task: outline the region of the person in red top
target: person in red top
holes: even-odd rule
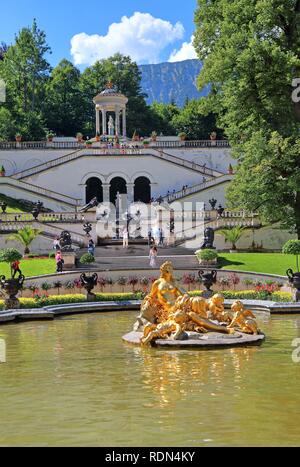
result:
[[[21,270],[20,269],[20,262],[18,261],[14,261],[11,266],[12,270],[12,278],[14,279],[17,273],[18,273],[20,277],[22,274]]]

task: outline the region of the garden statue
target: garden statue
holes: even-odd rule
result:
[[[83,225],[83,229],[86,234],[87,237],[90,237],[90,233],[92,230],[92,224],[88,222],[87,222]]]
[[[90,301],[94,301],[96,298],[95,294],[92,293],[92,291],[97,284],[98,282],[98,275],[99,274],[95,273],[91,276],[87,276],[84,272],[80,277],[81,284],[87,291],[87,300]]]
[[[5,214],[7,209],[8,205],[7,203],[3,201],[3,202],[0,203],[0,206],[3,214]]]
[[[115,129],[114,122],[112,116],[110,116],[108,124],[108,132],[109,136],[114,136],[115,134]]]
[[[203,297],[208,298],[212,297],[213,293],[210,288],[217,282],[217,270],[210,271],[212,272],[199,271],[199,277],[201,281],[206,288],[206,292],[203,292]]]
[[[211,206],[212,210],[215,210],[217,204],[217,200],[215,198],[211,198],[213,199],[209,200],[209,202]]]
[[[222,218],[223,214],[224,214],[225,210],[222,206],[221,204],[220,204],[217,210],[218,215],[218,219]]]
[[[294,273],[292,269],[288,269],[287,272],[287,274],[290,284],[296,289],[295,294],[295,301],[298,302],[300,301],[300,272]]]
[[[218,294],[214,296],[208,301],[201,297],[190,297],[185,290],[176,283],[172,263],[167,261],[161,267],[161,274],[159,279],[155,281],[148,296],[143,301],[138,319],[134,326],[134,330],[123,338],[126,342],[145,346],[152,344],[163,346],[177,346],[182,347],[209,346],[212,341],[214,346],[232,345],[261,343],[265,337],[259,330],[252,312],[245,310],[241,302],[235,302],[231,310],[225,312],[224,300],[223,296]]]
[[[61,247],[61,251],[66,252],[70,251],[69,252],[73,251],[72,246],[72,240],[70,232],[66,231],[63,231],[61,234],[59,241]]]
[[[204,242],[201,247],[200,249],[215,249],[214,245],[214,241],[215,237],[214,229],[207,227],[204,231]]]
[[[89,203],[78,211],[84,213],[98,206],[99,203],[97,197],[94,197]]]

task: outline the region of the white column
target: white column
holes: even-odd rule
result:
[[[96,106],[96,134],[100,134],[100,112],[98,108]]]
[[[119,136],[120,132],[120,110],[117,106],[115,109],[115,132],[116,136]]]
[[[104,109],[102,109],[102,129],[103,135],[107,135],[107,125],[106,110]]]
[[[126,109],[123,109],[122,113],[123,121],[123,136],[125,139],[127,135],[126,120]]]

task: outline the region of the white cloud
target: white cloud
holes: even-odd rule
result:
[[[121,22],[111,24],[109,28],[106,36],[94,35],[89,35],[83,32],[74,36],[71,40],[71,54],[76,65],[88,64],[90,65],[101,59],[107,58],[118,52],[126,55],[130,55],[133,60],[139,63],[158,63],[160,54],[166,47],[174,42],[183,38],[184,32],[184,27],[179,21],[174,25],[168,21],[157,18],[148,13],[135,12],[131,17],[125,16],[121,18]]]
[[[174,50],[171,54],[169,58],[169,62],[176,62],[190,59],[194,59],[198,58],[194,46],[193,47],[194,36],[192,36],[190,42],[184,42],[179,50]]]

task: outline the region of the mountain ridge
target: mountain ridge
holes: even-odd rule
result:
[[[144,93],[148,95],[147,102],[149,105],[155,101],[165,103],[175,102],[179,107],[183,107],[187,99],[197,99],[208,94],[207,88],[199,91],[196,84],[197,78],[202,68],[202,63],[196,59],[192,59],[179,62],[165,62],[157,64],[139,66],[142,76],[141,86]]]

